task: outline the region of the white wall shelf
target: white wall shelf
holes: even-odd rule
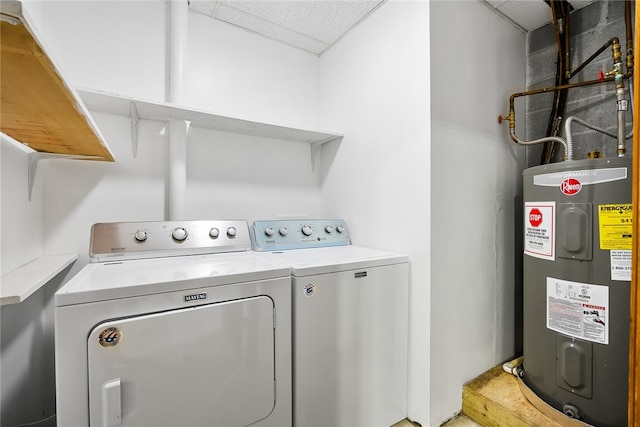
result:
[[[0,305],[5,305],[23,302],[27,298],[43,286],[64,269],[73,263],[78,258],[77,254],[65,254],[61,255],[54,255],[44,256],[29,263],[0,277]]]
[[[254,136],[301,142],[310,144],[311,148],[312,167],[315,167],[315,161],[316,153],[320,146],[326,143],[343,139],[343,134],[306,130],[241,119],[217,114],[163,102],[142,100],[120,95],[104,92],[85,89],[78,89],[79,95],[89,110],[129,117],[131,118],[132,136],[134,155],[136,155],[138,120],[143,119],[165,122],[171,119],[189,121],[191,126],[201,128]]]

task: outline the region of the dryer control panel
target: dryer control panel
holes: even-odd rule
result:
[[[255,221],[251,229],[252,237],[252,246],[255,251],[278,251],[285,250],[350,245],[351,241],[348,229],[344,220],[336,219],[302,219],[298,220],[271,220]]]
[[[201,254],[246,251],[251,250],[251,241],[249,229],[247,222],[243,220],[193,220],[189,221],[163,221],[99,223],[93,225],[91,231],[90,252],[91,262],[97,262]]]

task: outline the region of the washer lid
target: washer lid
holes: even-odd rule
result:
[[[271,260],[289,265],[292,275],[298,277],[367,268],[406,263],[410,260],[407,255],[400,254],[359,246],[350,245],[345,246],[305,249],[301,249],[263,253]]]
[[[277,278],[289,277],[289,270],[286,265],[279,264],[258,256],[251,252],[187,256],[123,261],[108,263],[89,263],[81,271],[58,290],[55,297],[56,306],[60,306],[176,291],[206,287],[233,284]]]

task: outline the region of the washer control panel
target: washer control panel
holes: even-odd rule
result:
[[[255,221],[251,227],[252,239],[252,246],[255,251],[276,251],[319,247],[342,246],[351,244],[350,236],[345,221],[338,219],[303,219],[299,220],[273,220]]]
[[[98,223],[93,225],[91,229],[90,252],[91,261],[95,262],[201,254],[246,251],[251,250],[251,241],[249,227],[245,220],[203,220],[199,221],[175,221]]]

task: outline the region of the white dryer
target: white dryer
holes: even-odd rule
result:
[[[408,256],[352,245],[346,223],[341,220],[287,220],[283,221],[256,221],[252,228],[254,250],[259,251],[268,260],[286,264],[290,267],[292,280],[293,328],[293,362],[294,426],[299,427],[389,427],[407,416],[408,281]]]
[[[292,422],[290,277],[288,268],[252,253],[248,224],[244,221],[186,221],[181,222],[110,223],[96,224],[92,227],[91,252],[92,261],[55,294],[55,333],[57,424],[63,426],[133,426],[137,427],[182,426],[290,426]]]

